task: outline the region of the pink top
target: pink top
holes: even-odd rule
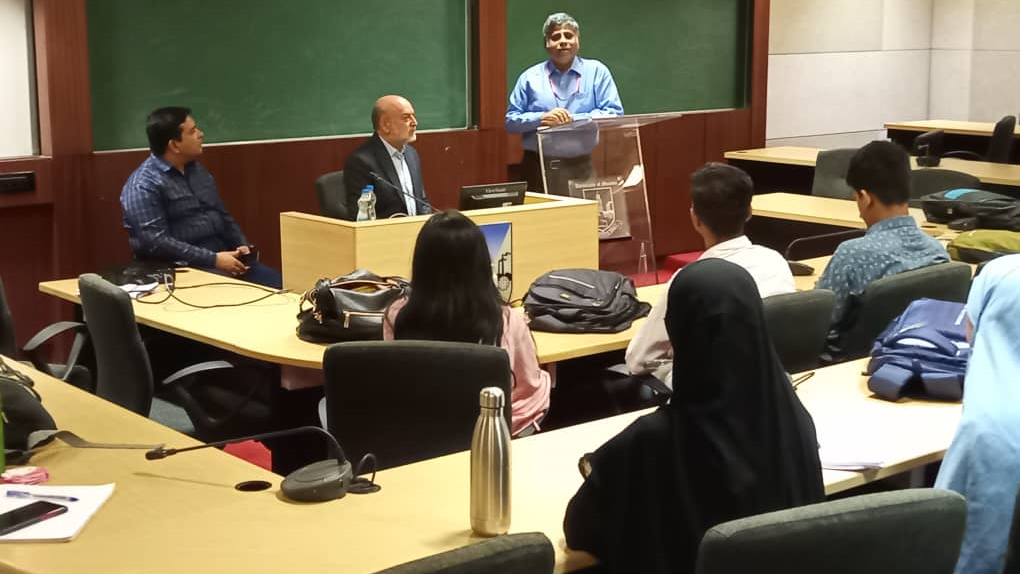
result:
[[[515,312],[507,307],[504,311],[504,321],[501,347],[508,352],[511,374],[512,389],[511,398],[511,434],[515,435],[533,423],[537,428],[537,421],[549,407],[550,387],[550,375],[540,367],[533,339],[523,313]],[[393,325],[398,313],[406,305],[407,299],[402,299],[393,303],[388,310],[383,326],[383,340],[393,340]]]

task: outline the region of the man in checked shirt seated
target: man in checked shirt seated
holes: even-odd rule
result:
[[[153,112],[148,116],[146,128],[151,154],[127,180],[120,198],[132,253],[138,259],[163,261],[201,268],[275,288],[282,288],[282,278],[280,272],[256,261],[242,261],[251,253],[247,240],[236,222],[223,205],[212,176],[197,160],[202,155],[204,134],[197,126],[189,108],[165,107]]]

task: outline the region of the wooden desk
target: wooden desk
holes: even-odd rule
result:
[[[904,131],[920,133],[936,130],[942,130],[947,134],[980,136],[988,138],[993,134],[995,122],[980,122],[953,120],[946,120],[930,119],[926,120],[891,122],[885,123],[884,127],[891,133],[895,131]],[[1020,138],[1020,125],[1014,129],[1014,138]]]
[[[724,153],[725,158],[742,166],[747,162],[767,165],[771,164],[786,166],[814,167],[819,148],[788,146],[772,147],[731,151]],[[965,160],[956,158],[943,158],[939,168],[955,170],[973,175],[984,183],[1008,186],[1020,186],[1020,165],[1004,164]],[[913,169],[930,169],[916,166],[916,157],[911,159]],[[757,180],[757,173],[751,175]]]
[[[139,323],[259,360],[297,367],[320,369],[326,346],[300,340],[295,333],[300,294],[284,293],[251,305],[211,309],[195,309],[172,299],[158,305],[135,302],[133,306]],[[644,320],[640,319],[628,330],[614,334],[598,334],[534,333],[539,361],[543,364],[625,348]],[[264,294],[241,281],[193,269],[177,275],[178,286],[183,287],[221,281],[227,285],[178,290],[177,294],[183,300],[197,304],[235,303],[254,299]],[[39,283],[39,291],[77,304],[79,300],[76,278]],[[639,299],[656,304],[664,287],[657,285],[637,288]],[[145,298],[159,301],[167,295],[161,292]]]
[[[779,192],[755,195],[752,199],[752,215],[757,216],[838,226],[856,229],[866,229],[866,224],[860,217],[858,207],[854,201],[824,197]],[[909,212],[920,228],[929,234],[938,237],[947,232],[948,228],[943,224],[927,223],[922,209],[910,207]]]
[[[77,449],[56,442],[32,460],[50,471],[52,484],[117,484],[115,493],[73,542],[48,544],[28,543],[0,545],[0,571],[48,574],[225,572],[365,573],[478,541],[469,531],[469,454],[464,452],[380,472],[376,480],[384,487],[380,493],[318,504],[293,504],[278,498],[279,477],[213,448],[156,461],[146,461],[141,451]],[[823,471],[826,492],[831,494],[940,460],[958,425],[960,405],[917,401],[891,403],[871,398],[860,375],[862,360],[821,369],[797,391],[815,420],[822,445],[846,436],[863,436],[862,446],[885,459],[885,467],[865,472]],[[513,441],[513,502],[511,532],[542,531],[556,547],[557,572],[591,564],[589,555],[565,551],[561,524],[566,504],[581,483],[575,462],[582,453],[592,451],[646,411],[619,416]],[[46,406],[60,426],[93,441],[159,443],[177,447],[195,444],[190,438],[60,382],[15,364],[33,377]],[[271,481],[273,489],[257,493],[241,493],[232,485],[252,478]]]

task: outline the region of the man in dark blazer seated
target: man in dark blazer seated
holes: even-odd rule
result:
[[[415,141],[417,123],[414,109],[408,99],[395,95],[387,95],[378,99],[373,108],[372,115],[373,135],[347,159],[344,169],[344,182],[348,210],[353,216],[359,212],[357,202],[365,185],[374,185],[377,218],[387,218],[397,214],[418,215],[431,213],[431,207],[426,198],[421,171],[420,159],[415,149],[409,144]]]

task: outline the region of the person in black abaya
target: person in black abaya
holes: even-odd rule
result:
[[[608,572],[656,574],[693,572],[701,537],[713,525],[737,518],[822,501],[824,494],[814,424],[795,393],[776,355],[764,324],[762,303],[753,279],[743,268],[721,259],[706,259],[683,268],[669,289],[665,322],[675,358],[672,402],[637,420],[589,456],[592,471],[568,505],[564,522],[567,546],[595,554]]]

